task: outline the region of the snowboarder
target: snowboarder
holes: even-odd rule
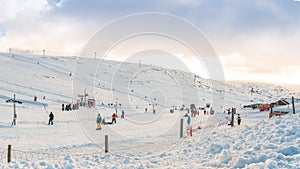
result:
[[[114,121],[116,124],[116,119],[118,116],[114,113],[113,112],[112,119],[112,125]]]
[[[237,120],[239,126],[241,122],[241,120],[240,113],[239,115],[238,113],[238,117]]]
[[[97,125],[97,129],[95,130],[100,130],[101,128],[102,116],[101,118],[100,112],[97,117],[97,121],[96,119]]]
[[[52,112],[50,112],[49,116],[49,120],[48,125],[51,125],[49,124],[53,125],[54,116]]]
[[[125,114],[124,110],[122,110],[121,118],[124,118]]]

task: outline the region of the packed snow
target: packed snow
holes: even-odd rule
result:
[[[258,83],[228,82],[215,81],[201,78],[191,73],[151,66],[132,63],[71,57],[29,56],[5,53],[0,53],[1,62],[0,99],[0,168],[154,168],[282,168],[300,168],[300,104],[296,102],[296,114],[292,114],[292,105],[275,108],[279,110],[289,111],[287,115],[269,118],[269,111],[261,112],[257,109],[251,109],[241,108],[245,105],[257,103],[271,103],[281,98],[300,97],[298,85],[292,89],[282,86]],[[96,104],[95,108],[80,107],[79,110],[61,111],[61,104],[76,103],[80,94],[84,94],[84,89],[89,94],[88,98],[95,98]],[[111,121],[111,115],[116,112],[115,103],[117,107],[117,123],[112,125],[102,125],[102,130],[96,130],[96,119],[98,112],[107,121]],[[196,116],[191,118],[192,137],[187,129],[187,110],[193,102],[197,108],[202,108]],[[235,123],[232,127],[228,125],[231,116],[226,113],[228,108],[236,108],[242,119],[241,125],[237,125],[235,116]],[[12,126],[13,112],[13,104],[5,101],[13,98],[14,93],[21,104],[16,104],[17,115],[17,125]],[[7,163],[7,146],[12,144],[12,162]],[[48,125],[49,112],[54,113],[54,125]],[[108,153],[105,153],[104,136],[108,134]],[[180,122],[183,118],[183,137],[180,139]],[[208,102],[214,111],[214,115],[210,114],[210,108],[206,108]],[[125,119],[121,118],[121,110],[125,110]],[[174,107],[174,113],[170,112]]]

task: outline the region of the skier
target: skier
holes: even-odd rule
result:
[[[237,117],[238,124],[239,126],[241,122],[241,118],[239,113],[238,115],[238,119]]]
[[[51,125],[49,124],[53,125],[54,116],[52,112],[50,112],[49,116],[49,120],[48,125]]]
[[[64,104],[62,104],[62,111],[64,111],[65,107],[64,109]]]
[[[100,130],[101,128],[102,116],[101,118],[100,112],[97,117],[97,121],[96,119],[97,125],[97,129],[95,130]]]
[[[125,114],[124,110],[122,110],[121,118],[124,118]]]
[[[113,112],[112,119],[112,125],[114,121],[116,124],[116,119],[118,116],[114,113]]]

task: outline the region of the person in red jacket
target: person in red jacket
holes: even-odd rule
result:
[[[114,113],[113,112],[112,119],[112,125],[114,121],[116,124],[116,119],[118,116]]]

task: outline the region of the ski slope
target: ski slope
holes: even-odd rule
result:
[[[7,168],[300,168],[299,162],[300,156],[300,126],[299,117],[300,104],[296,107],[297,115],[289,114],[285,116],[268,119],[268,112],[258,112],[258,110],[242,109],[243,105],[254,103],[267,103],[275,101],[281,98],[293,96],[299,99],[299,85],[292,89],[276,85],[256,83],[234,82],[223,82],[204,79],[191,73],[157,67],[149,65],[140,65],[132,63],[68,57],[28,56],[4,53],[0,53],[0,71],[0,168]],[[193,136],[187,136],[186,129],[186,119],[184,115],[188,112],[179,110],[184,104],[187,109],[192,102],[198,107],[205,107],[209,102],[215,111],[215,115],[204,115],[200,109],[200,115],[192,118]],[[91,109],[82,107],[78,110],[72,111],[61,111],[61,104],[75,103],[84,90],[96,101],[96,107]],[[226,108],[236,107],[242,118],[242,125],[231,127],[227,126],[229,117],[223,113]],[[118,115],[117,124],[102,126],[102,130],[96,130],[96,117],[98,113],[109,122],[116,107],[109,105],[117,103]],[[15,95],[23,104],[16,105],[18,117],[16,126],[11,126],[13,114],[13,104],[5,101]],[[12,163],[6,163],[7,144],[13,145]],[[104,136],[109,135],[109,153],[104,153]],[[55,116],[53,126],[48,126],[48,114],[51,110]],[[184,119],[184,137],[179,138],[180,119]],[[121,109],[125,111],[125,119],[120,118]],[[173,114],[169,112],[173,105],[177,108]],[[37,102],[33,101],[33,96],[37,96]],[[289,111],[292,107],[281,107]],[[152,112],[154,103],[155,114]],[[203,129],[196,129],[199,125]]]

